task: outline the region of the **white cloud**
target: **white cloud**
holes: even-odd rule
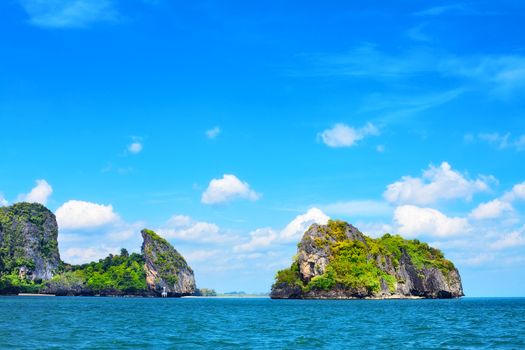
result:
[[[49,197],[53,191],[52,187],[48,184],[46,180],[41,179],[36,181],[36,185],[29,193],[25,194],[19,195],[18,200],[31,203],[39,203],[45,205]]]
[[[110,205],[103,205],[90,202],[75,200],[70,200],[65,203],[56,210],[56,215],[58,223],[60,229],[68,230],[69,229],[88,229],[95,228],[116,222],[120,217],[113,211],[113,207]]]
[[[323,225],[327,224],[327,223],[330,218],[319,209],[317,208],[310,208],[305,214],[299,215],[290,222],[281,232],[281,238],[287,241],[294,241],[301,238],[302,234],[307,230],[309,226],[315,223]]]
[[[515,92],[520,93],[525,85],[525,56],[517,54],[497,55],[459,55],[428,47],[420,46],[412,47],[400,52],[399,50],[388,52],[381,51],[376,46],[368,44],[341,54],[311,55],[311,60],[315,67],[302,74],[329,76],[341,76],[345,77],[386,81],[405,79],[433,74],[445,81],[460,80],[464,86],[474,85],[498,97],[506,97]]]
[[[504,194],[502,198],[504,200],[510,202],[517,200],[525,200],[525,182],[521,183],[513,186],[512,190]]]
[[[494,199],[494,200],[484,203],[479,204],[470,214],[471,218],[478,220],[499,218],[503,213],[508,212],[512,212],[514,209],[510,203],[503,201],[499,199]]]
[[[192,220],[190,216],[182,215],[173,215],[168,221],[168,225],[170,226],[177,227],[181,227],[188,226],[191,224]]]
[[[0,194],[0,206],[7,206],[9,204],[7,200]]]
[[[517,151],[525,151],[525,133],[515,138],[512,137],[510,133],[503,134],[495,133],[481,133],[477,135],[478,139],[496,147],[497,148],[502,150],[511,148]]]
[[[413,14],[419,16],[438,16],[443,14],[452,12],[458,14],[464,14],[475,13],[473,10],[460,3],[455,4],[440,6],[432,7]]]
[[[234,252],[247,252],[269,247],[275,243],[286,243],[298,241],[310,226],[315,223],[323,225],[327,224],[329,217],[323,213],[319,208],[311,208],[306,213],[296,216],[284,229],[279,232],[271,228],[264,228],[258,229],[250,233],[250,240],[245,243],[234,246]]]
[[[128,146],[128,151],[133,154],[137,154],[141,152],[143,150],[143,146],[141,142],[136,141],[132,143]]]
[[[489,245],[491,249],[497,250],[525,245],[525,238],[523,235],[523,231],[525,231],[525,225],[521,230],[512,232],[504,236],[498,240]]]
[[[257,249],[269,247],[271,245],[279,238],[279,233],[274,230],[270,228],[261,228],[254,231],[250,232],[250,240],[245,243],[234,246],[234,252],[247,252],[257,250]]]
[[[63,260],[69,263],[74,264],[81,264],[99,260],[100,259],[104,258],[110,254],[117,254],[120,252],[120,248],[116,247],[111,247],[101,246],[99,247],[74,247],[66,249],[64,252],[61,252],[61,256]]]
[[[394,213],[394,221],[397,225],[400,233],[412,237],[416,237],[422,235],[428,235],[441,237],[445,237],[468,233],[470,230],[470,226],[468,222],[465,218],[453,217],[449,217],[437,210],[430,208],[425,208],[409,205],[397,207]]]
[[[388,203],[382,201],[366,200],[356,200],[354,201],[337,202],[326,205],[321,206],[321,209],[328,214],[333,215],[341,215],[355,217],[372,217],[379,216],[388,215],[392,213],[393,209]]]
[[[190,265],[194,263],[201,262],[206,262],[212,260],[214,260],[222,255],[224,255],[224,252],[220,250],[211,250],[208,249],[204,250],[196,250],[182,253],[185,259]]]
[[[385,151],[385,146],[383,145],[377,145],[376,147],[376,151],[380,153],[384,153]]]
[[[222,130],[217,126],[216,126],[213,128],[205,131],[206,136],[210,139],[214,139],[220,134]]]
[[[363,139],[368,136],[374,136],[379,135],[379,131],[372,123],[368,123],[364,126],[360,128],[354,128],[346,125],[342,123],[337,123],[333,128],[324,130],[324,131],[318,134],[318,136],[327,146],[336,148],[341,147],[350,147],[355,145],[359,141]]]
[[[208,187],[202,195],[201,201],[205,204],[217,204],[226,203],[236,199],[246,199],[252,201],[258,200],[261,196],[259,194],[252,190],[247,182],[243,182],[234,175],[226,174],[220,179],[212,179],[210,182]]]
[[[494,178],[481,176],[474,180],[467,179],[460,173],[453,170],[448,162],[444,162],[438,167],[430,165],[428,169],[424,171],[421,178],[416,178],[409,176],[403,176],[401,180],[389,185],[384,193],[384,198],[391,203],[427,205],[434,203],[442,199],[447,200],[461,198],[470,200],[475,193],[487,191],[490,189],[489,182],[494,181]]]
[[[356,227],[363,233],[371,237],[380,237],[387,233],[392,233],[393,229],[392,225],[381,222],[365,222],[359,221],[354,223],[355,227]]]
[[[494,260],[494,255],[489,253],[480,253],[473,256],[463,259],[461,259],[462,264],[469,266],[478,266],[483,265],[483,264]]]
[[[19,0],[21,5],[30,17],[30,23],[37,26],[52,28],[78,28],[85,27],[96,22],[111,22],[118,19],[118,14],[112,0]]]
[[[201,243],[215,243],[220,244],[229,242],[236,239],[236,236],[230,235],[221,231],[220,227],[215,224],[202,221],[197,221],[188,216],[180,215],[175,215],[169,219],[166,226],[157,230],[163,237],[170,239],[176,239],[190,242]]]

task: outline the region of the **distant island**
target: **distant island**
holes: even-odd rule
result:
[[[80,265],[72,265],[61,260],[58,248],[58,228],[55,215],[43,205],[34,203],[19,203],[6,207],[0,207],[0,294],[34,293],[61,296],[157,296],[180,297],[184,296],[229,297],[248,296],[243,292],[218,293],[208,288],[197,289],[193,271],[179,252],[168,242],[153,231],[146,229],[141,231],[143,241],[140,254],[136,253],[129,254],[126,249],[98,261]],[[441,251],[417,240],[406,240],[399,236],[387,234],[380,238],[374,239],[366,236],[347,222],[330,220],[327,225],[312,224],[298,245],[298,253],[290,268],[278,272],[270,294],[272,299],[341,299],[364,298],[454,298],[464,296],[459,273],[451,261],[445,259]]]
[[[34,203],[18,203],[8,207],[0,207],[0,294],[38,293],[59,295],[144,296],[163,296],[177,297],[195,294],[197,290],[193,271],[171,244],[151,230],[145,229],[141,231],[143,242],[140,254],[130,254],[124,249],[117,255],[111,255],[96,262],[80,265],[67,264],[60,259],[57,240],[58,228],[55,216],[52,212],[42,205]]]
[[[456,298],[464,295],[459,273],[452,262],[446,259],[441,251],[417,240],[407,240],[397,235],[386,234],[380,238],[374,239],[366,236],[353,226],[345,222],[330,220],[327,225],[313,225],[307,230],[298,246],[297,255],[290,268],[278,271],[270,296],[274,299],[350,299],[373,298],[377,299],[394,298]]]

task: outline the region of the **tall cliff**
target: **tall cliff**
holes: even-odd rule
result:
[[[169,296],[177,296],[190,295],[195,293],[196,287],[193,270],[188,265],[182,255],[178,253],[172,245],[152,231],[146,229],[141,231],[143,242],[141,251],[145,261],[146,281],[149,289],[157,293],[161,293],[165,290]]]
[[[57,240],[58,230],[56,219],[54,214],[42,205],[34,203],[19,203],[6,207],[0,207],[0,275],[17,275],[31,281],[49,280],[57,272],[60,262]]]
[[[407,298],[411,297],[434,298],[451,298],[464,296],[459,272],[450,261],[445,259],[442,252],[416,240],[406,240],[400,237],[387,234],[380,238],[373,239],[366,236],[353,226],[341,221],[330,221],[327,225],[313,225],[307,230],[298,246],[298,255],[290,268],[278,272],[271,293],[271,298],[331,298],[336,299],[359,298]]]

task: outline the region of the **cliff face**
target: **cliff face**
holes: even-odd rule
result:
[[[451,298],[463,296],[463,292],[459,272],[450,261],[445,259],[440,251],[416,240],[405,240],[399,236],[386,235],[377,239],[368,238],[352,225],[338,221],[331,221],[326,225],[313,225],[307,230],[298,246],[297,258],[290,268],[278,272],[271,294],[271,298],[407,298],[411,297],[434,298]]]
[[[141,251],[145,261],[144,267],[146,272],[146,281],[149,289],[158,294],[163,293],[164,287],[169,296],[177,296],[190,295],[195,293],[196,287],[193,270],[188,265],[183,257],[164,239],[151,230],[142,230],[141,233],[144,241],[143,242]]]
[[[31,281],[48,280],[56,273],[60,263],[60,259],[57,241],[58,229],[55,215],[42,205],[34,203],[18,203],[11,206],[0,208],[0,275],[18,274],[19,276]]]

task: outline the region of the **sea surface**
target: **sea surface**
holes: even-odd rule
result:
[[[7,349],[364,349],[525,349],[525,298],[467,298],[452,300],[348,300],[344,301],[326,300],[272,300],[264,298],[229,299],[207,298],[160,299],[150,298],[56,297],[0,297],[0,349]]]

